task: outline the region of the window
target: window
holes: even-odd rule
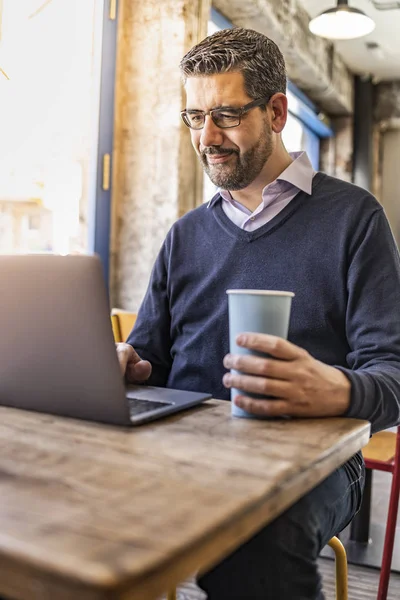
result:
[[[282,133],[283,142],[286,148],[290,152],[305,150],[315,170],[318,170],[319,164],[320,138],[299,119],[294,114],[289,111],[287,121],[284,129]]]
[[[100,88],[95,66],[101,48],[96,42],[101,33],[103,3],[96,0],[54,0],[47,2],[36,0],[2,0],[0,62],[0,93],[2,108],[0,115],[0,228],[8,234],[0,237],[0,253],[47,252],[65,253],[88,250],[88,193],[93,175],[90,165],[93,153],[97,153],[97,144],[93,137],[93,130],[98,114]]]
[[[305,150],[315,170],[319,169],[320,143],[320,139],[324,137],[329,137],[334,134],[327,123],[319,117],[315,106],[296,86],[289,81],[287,90],[288,104],[288,119],[282,134],[282,138],[286,148],[290,152]]]

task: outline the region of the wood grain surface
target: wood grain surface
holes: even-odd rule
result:
[[[86,600],[153,600],[188,576],[217,562],[306,493],[369,441],[370,423],[350,419],[280,420],[261,421],[231,418],[229,402],[211,400],[196,408],[139,428],[121,428],[0,407],[0,593],[19,600],[64,600],[75,598]]]

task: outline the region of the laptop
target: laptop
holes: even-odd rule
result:
[[[99,256],[17,255],[0,256],[0,279],[3,283],[0,298],[0,405],[117,425],[139,425],[194,406],[211,397],[209,394],[140,385],[125,386],[117,357],[112,331],[108,298]]]

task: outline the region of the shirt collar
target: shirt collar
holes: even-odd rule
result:
[[[269,185],[273,185],[277,181],[285,181],[302,191],[310,195],[312,192],[312,182],[315,172],[305,151],[298,152],[290,152],[289,154],[294,161],[278,176],[276,180],[264,188],[263,193],[268,189]],[[215,205],[222,195],[228,200],[232,197],[229,192],[219,189],[217,195],[216,193],[206,206],[209,208]]]
[[[302,151],[300,152],[293,152],[289,153],[293,161],[278,177],[277,181],[281,180],[286,181],[294,186],[310,195],[312,192],[312,182],[315,172],[308,157],[306,152]]]

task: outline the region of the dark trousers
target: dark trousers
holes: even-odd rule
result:
[[[299,501],[210,571],[198,578],[198,585],[208,594],[208,600],[323,600],[321,579],[317,566],[317,559],[321,550],[333,536],[338,534],[351,520],[359,508],[364,484],[365,471],[362,456],[358,454],[331,475]]]

